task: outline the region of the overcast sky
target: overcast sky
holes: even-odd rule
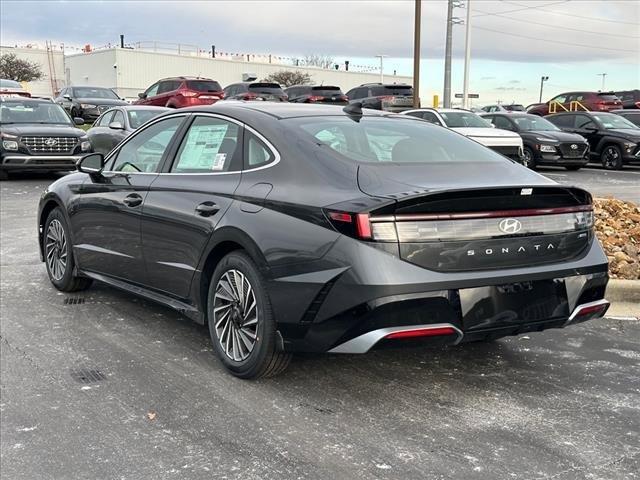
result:
[[[316,53],[332,55],[338,62],[349,58],[352,63],[377,65],[376,54],[387,54],[385,73],[411,74],[414,1],[309,1],[116,1],[31,1],[0,0],[0,33],[3,46],[49,40],[76,45],[117,43],[119,34],[124,32],[127,42],[158,41],[195,44],[206,50],[214,43],[219,51],[294,56]],[[484,103],[498,100],[537,101],[540,75],[551,76],[545,88],[549,95],[572,89],[600,89],[600,73],[607,72],[606,89],[640,88],[640,0],[472,0],[472,54],[471,89],[481,94]],[[422,0],[422,76],[423,96],[441,93],[445,36],[446,0]],[[453,90],[461,90],[465,26],[454,27],[454,55]],[[455,16],[466,17],[466,9],[456,7]]]

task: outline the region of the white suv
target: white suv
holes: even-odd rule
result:
[[[442,109],[424,108],[404,111],[402,115],[409,115],[426,120],[432,123],[452,129],[490,148],[497,152],[521,163],[523,148],[523,141],[519,134],[505,130],[497,129],[489,122],[471,111],[459,109]]]

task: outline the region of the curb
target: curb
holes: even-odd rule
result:
[[[608,283],[605,296],[610,302],[640,303],[640,280],[627,280],[611,279]]]

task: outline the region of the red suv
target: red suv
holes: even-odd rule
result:
[[[582,106],[590,111],[608,111],[622,108],[622,103],[618,97],[613,93],[609,92],[571,92],[558,95],[546,103],[536,104],[527,109],[527,113],[543,116],[553,113],[559,113],[572,110],[584,110]],[[555,104],[549,111],[551,102]]]
[[[155,83],[144,92],[138,94],[139,98],[134,104],[145,105],[159,106],[171,108],[179,108],[200,105],[207,105],[212,104],[222,99],[224,95],[220,84],[216,81],[210,79],[195,77],[175,77],[163,79]]]

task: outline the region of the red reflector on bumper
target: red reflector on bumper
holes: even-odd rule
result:
[[[456,330],[450,327],[439,327],[437,328],[432,328],[420,329],[408,330],[393,332],[385,336],[384,338],[389,339],[403,339],[423,337],[437,336],[452,335],[457,334]]]

